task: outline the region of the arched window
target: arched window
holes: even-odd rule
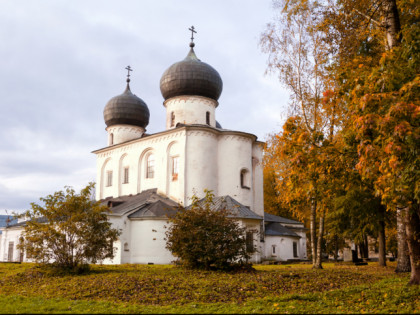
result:
[[[126,241],[124,244],[124,251],[129,251],[128,243]]]
[[[250,175],[248,170],[246,169],[242,169],[240,173],[240,180],[241,188],[250,189]]]
[[[155,161],[154,156],[153,154],[149,154],[147,157],[146,162],[146,178],[154,178],[154,171]]]
[[[173,127],[175,124],[175,116],[174,112],[171,112],[170,123],[170,127]]]
[[[110,135],[109,145],[113,145],[114,141],[114,136],[112,132]]]
[[[209,125],[210,125],[210,113],[208,110],[206,113],[206,124]]]

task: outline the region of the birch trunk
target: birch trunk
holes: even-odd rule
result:
[[[406,234],[405,227],[403,220],[403,211],[401,208],[397,208],[397,239],[398,245],[397,266],[395,272],[399,273],[404,272],[411,272],[410,260],[406,238]]]
[[[317,243],[317,245],[316,262],[314,266],[314,268],[318,269],[322,269],[322,243],[324,228],[324,213],[323,211],[320,217],[319,224],[318,238]]]
[[[312,260],[313,266],[314,267],[316,266],[317,248],[316,229],[316,200],[313,198],[311,201],[310,225],[311,245]]]

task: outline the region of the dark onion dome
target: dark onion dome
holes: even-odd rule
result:
[[[193,49],[195,43],[191,43],[190,46],[191,47],[190,51],[185,59],[170,66],[163,74],[160,81],[160,89],[163,97],[166,100],[172,97],[184,95],[194,95],[207,97],[217,101],[221,94],[223,85],[220,75],[214,68],[198,59]]]
[[[141,127],[145,128],[148,124],[150,115],[149,110],[145,102],[131,92],[128,80],[127,86],[124,92],[120,95],[116,96],[109,100],[104,109],[104,119],[107,127],[114,125],[121,124],[132,125]]]

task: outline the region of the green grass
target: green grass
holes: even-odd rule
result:
[[[0,313],[173,313],[416,313],[420,314],[420,290],[418,286],[407,286],[409,274],[394,274],[395,264],[385,268],[378,267],[374,262],[366,266],[357,266],[325,264],[323,270],[312,270],[310,265],[256,266],[256,273],[227,273],[207,271],[191,271],[172,266],[125,265],[119,266],[94,266],[89,274],[76,276],[65,274],[57,275],[39,268],[32,264],[13,265],[9,264],[0,264]]]

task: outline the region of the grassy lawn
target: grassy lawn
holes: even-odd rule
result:
[[[407,286],[409,274],[398,275],[393,272],[395,264],[390,262],[387,268],[379,268],[376,262],[363,266],[324,264],[324,270],[313,270],[310,265],[297,264],[274,266],[255,266],[256,272],[250,273],[229,273],[185,270],[174,266],[127,265],[113,266],[93,266],[90,274],[78,275],[55,275],[32,264],[4,264],[0,265],[0,313],[416,313],[420,314],[420,287]]]

